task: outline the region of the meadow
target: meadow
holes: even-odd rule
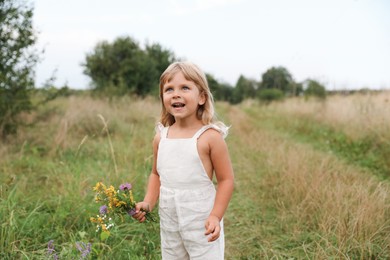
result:
[[[231,127],[227,140],[235,173],[235,192],[225,217],[226,259],[390,259],[390,124],[390,92],[348,95],[333,95],[324,100],[293,98],[265,105],[251,99],[234,106],[227,103],[216,103],[218,117]],[[93,186],[100,181],[117,186],[125,182],[132,183],[136,200],[142,199],[152,163],[152,142],[155,124],[159,117],[160,103],[154,98],[139,99],[127,97],[115,98],[93,98],[87,95],[77,95],[55,99],[32,114],[21,115],[26,125],[20,129],[17,135],[0,143],[0,259],[79,259],[84,257],[75,243],[91,244],[91,251],[85,259],[160,259],[159,223],[139,224],[129,217],[115,227],[107,240],[101,241],[89,219],[97,214],[99,205],[94,202]]]

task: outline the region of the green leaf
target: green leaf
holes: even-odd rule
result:
[[[103,231],[100,235],[100,237],[101,241],[105,241],[110,236],[110,232],[107,232]]]
[[[84,239],[87,233],[84,231],[79,231],[78,233],[81,239]]]

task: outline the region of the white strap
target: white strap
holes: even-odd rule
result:
[[[194,139],[198,139],[202,133],[203,134],[207,129],[211,128],[211,125],[206,125],[204,126],[195,133],[193,137]]]
[[[159,122],[156,126],[155,129],[156,133],[159,133],[161,138],[166,138],[167,134],[167,131],[168,127],[164,127],[164,125],[163,124]]]
[[[198,139],[205,131],[211,128],[215,129],[216,130],[222,134],[223,138],[224,138],[227,136],[228,132],[228,127],[227,127],[224,129],[214,124],[210,124],[202,127],[201,129],[196,132],[193,138],[194,138]]]

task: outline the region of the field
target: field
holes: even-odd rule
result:
[[[231,127],[227,140],[235,173],[235,192],[225,217],[226,259],[390,259],[390,95],[389,91],[375,94],[334,95],[323,101],[312,99],[296,98],[266,105],[250,100],[235,106],[225,103],[216,103],[219,118]],[[96,215],[99,205],[94,202],[93,186],[99,181],[116,185],[127,181],[133,184],[136,199],[142,200],[152,161],[152,140],[161,105],[154,98],[136,99],[127,97],[106,99],[98,99],[80,95],[56,99],[33,113],[22,116],[26,126],[21,128],[17,135],[0,144],[0,259],[76,259],[83,258],[75,243],[91,243],[93,251],[85,258],[98,259],[160,259],[159,224],[140,224],[128,218],[114,229],[111,236],[105,241],[100,240],[88,218]]]

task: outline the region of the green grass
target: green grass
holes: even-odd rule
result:
[[[387,150],[370,139],[364,141],[352,139],[326,125],[314,124],[308,119],[285,117],[261,106],[232,106],[226,103],[217,103],[217,111],[221,119],[232,126],[227,140],[236,177],[235,191],[225,218],[226,248],[226,259],[385,259],[390,257],[390,191],[382,156]],[[80,254],[75,246],[76,242],[92,243],[92,252],[88,258],[97,259],[160,259],[159,224],[140,224],[129,218],[114,229],[108,240],[101,242],[88,218],[97,214],[99,205],[94,202],[93,186],[99,181],[116,185],[125,182],[132,182],[136,200],[142,199],[152,163],[152,141],[154,133],[154,125],[159,114],[159,103],[153,99],[141,100],[122,98],[114,102],[96,99],[71,97],[52,102],[39,113],[33,116],[42,120],[32,126],[21,130],[18,135],[4,143],[0,156],[0,259],[51,259],[54,255],[48,255],[48,243],[53,239],[56,253],[60,259],[80,259]],[[379,181],[374,175],[384,176]],[[105,119],[98,118],[100,113]]]

